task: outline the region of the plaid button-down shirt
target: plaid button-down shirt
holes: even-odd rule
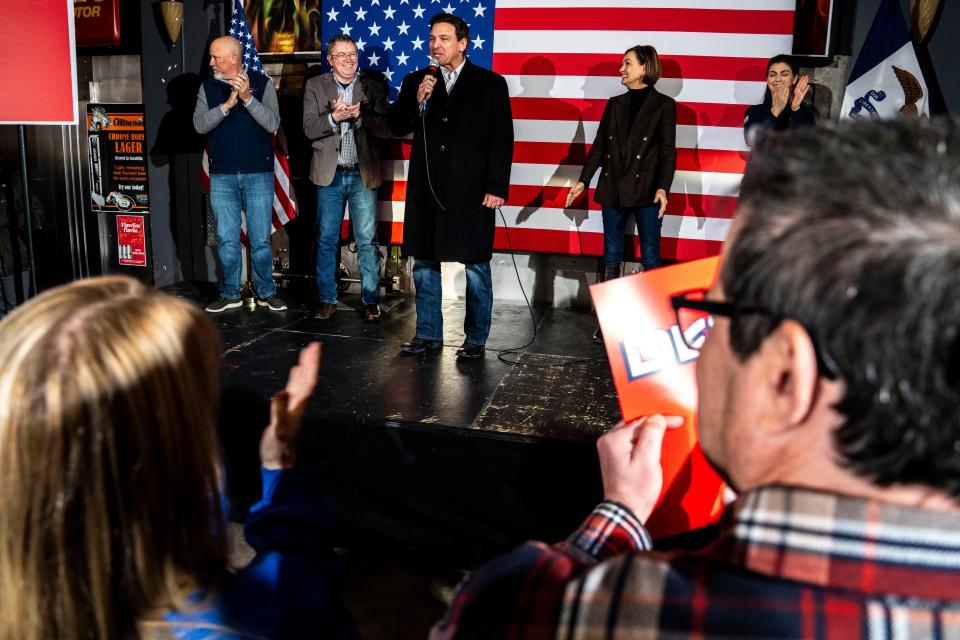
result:
[[[728,508],[720,525],[687,537],[699,540],[696,550],[655,553],[640,523],[623,506],[603,502],[571,537],[553,547],[532,541],[478,569],[457,591],[446,617],[433,629],[432,638],[960,638],[960,514],[905,507],[786,487],[766,487],[745,494]]]
[[[359,126],[359,117],[354,123],[347,119],[338,123],[328,114],[330,125],[340,133],[340,150],[338,156],[338,164],[351,165],[358,163],[358,153],[354,133],[354,127]],[[339,97],[348,104],[353,104],[353,92],[360,74],[357,73],[348,85],[344,86],[334,77],[334,81],[338,90]]]

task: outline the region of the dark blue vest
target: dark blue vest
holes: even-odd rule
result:
[[[243,173],[274,172],[274,155],[272,134],[263,129],[249,114],[241,101],[238,101],[221,123],[208,133],[208,149],[210,173]],[[223,82],[210,78],[203,81],[203,87],[209,108],[219,107],[230,94],[230,87]],[[263,75],[248,69],[247,74],[249,78],[252,95],[258,100],[262,99],[265,87],[270,80]]]

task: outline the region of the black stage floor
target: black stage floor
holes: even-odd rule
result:
[[[537,339],[519,357],[518,365],[499,361],[496,350],[523,345],[533,330],[528,307],[494,302],[493,325],[483,360],[459,361],[454,353],[462,341],[463,301],[444,302],[445,348],[416,357],[399,356],[399,344],[414,334],[415,312],[412,299],[386,299],[384,317],[378,324],[361,321],[358,296],[344,296],[334,317],[326,322],[312,319],[312,302],[287,293],[290,310],[277,314],[262,308],[233,310],[210,316],[221,330],[226,362],[220,427],[230,470],[231,496],[238,517],[258,492],[256,448],[260,430],[266,423],[268,397],[283,385],[300,348],[312,340],[324,344],[318,390],[306,417],[301,448],[303,459],[327,466],[327,488],[338,518],[338,544],[350,548],[367,545],[425,554],[450,566],[468,568],[527,538],[559,540],[575,527],[602,495],[594,443],[600,433],[619,419],[619,407],[604,351],[590,341],[596,319],[586,310],[535,308]],[[210,286],[184,283],[166,290],[202,305],[216,294]]]

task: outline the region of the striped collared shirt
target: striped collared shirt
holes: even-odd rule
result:
[[[905,507],[794,488],[771,486],[748,492],[727,508],[720,525],[687,535],[687,541],[698,540],[694,550],[679,537],[672,540],[686,549],[652,553],[645,531],[627,509],[613,503],[601,503],[579,529],[563,543],[551,546],[532,541],[478,569],[459,589],[444,620],[433,629],[433,637],[562,638],[830,638],[960,638],[960,514]]]
[[[354,124],[349,119],[336,123],[330,114],[329,119],[331,126],[340,133],[340,148],[338,156],[338,164],[351,165],[358,163],[358,155],[354,133]],[[345,102],[349,104],[353,102],[353,92],[360,74],[356,73],[349,84],[343,85],[331,74],[338,91],[339,97]]]
[[[466,58],[465,57],[455,69],[449,71],[443,67],[440,68],[445,85],[446,92],[449,94],[456,82],[466,62]]]

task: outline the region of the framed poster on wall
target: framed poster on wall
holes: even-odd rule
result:
[[[244,0],[243,7],[245,17],[259,53],[321,52],[325,49],[320,29],[325,17],[322,11],[320,0],[306,0],[299,2],[265,2],[261,0]]]
[[[146,232],[145,215],[116,215],[117,237],[117,253],[118,263],[123,266],[147,267]]]
[[[143,104],[102,104],[90,103],[87,107],[86,120],[88,135],[88,155],[91,191],[91,207],[92,211],[137,212],[149,211],[149,190],[147,175]]]

